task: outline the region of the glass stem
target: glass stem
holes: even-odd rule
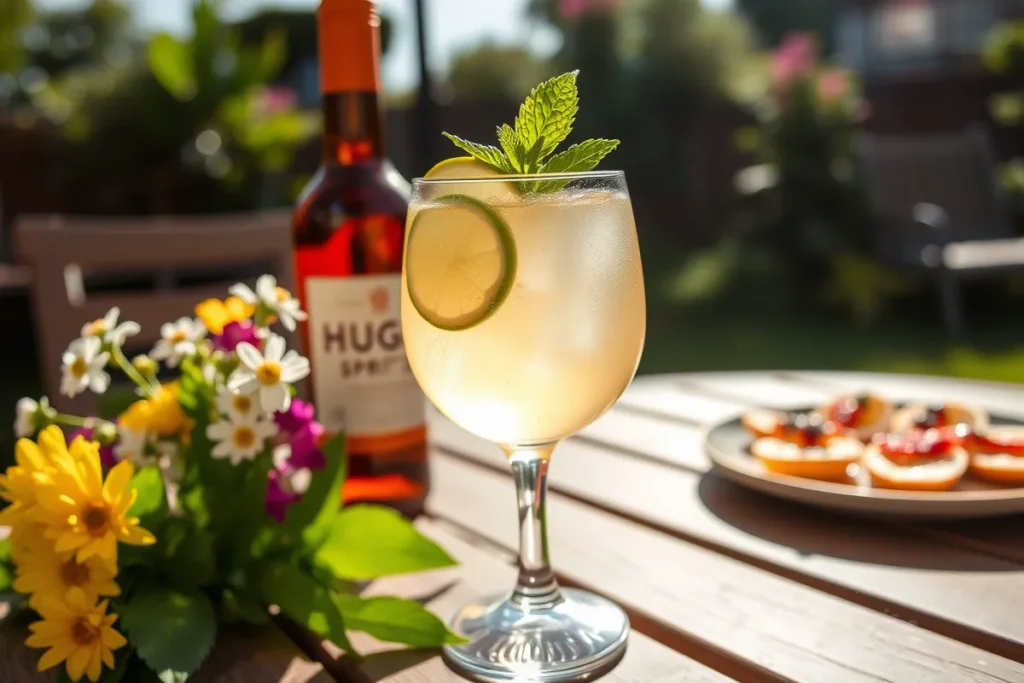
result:
[[[544,446],[513,450],[508,453],[516,487],[519,519],[519,573],[516,587],[510,599],[525,611],[533,609],[548,609],[563,600],[556,580],[550,566],[547,538],[547,521],[546,510],[547,476],[549,461],[554,444]]]

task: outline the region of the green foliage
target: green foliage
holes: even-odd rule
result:
[[[526,47],[501,45],[486,40],[479,45],[455,56],[449,68],[448,83],[454,92],[454,100],[459,103],[466,102],[498,102],[516,104],[521,103],[535,84],[551,75],[549,66]]]
[[[1016,128],[1024,127],[1024,20],[1002,22],[994,28],[987,39],[983,51],[983,60],[991,71],[1002,76],[1011,89],[993,95],[989,104],[994,119],[1003,127]],[[998,169],[999,179],[1003,187],[1009,192],[1024,196],[1024,159],[1014,159],[1004,164]]]
[[[275,206],[292,201],[283,177],[297,148],[317,131],[316,117],[296,110],[291,94],[267,87],[285,59],[285,36],[269,30],[257,45],[244,44],[238,30],[221,22],[214,2],[203,0],[193,5],[193,32],[187,40],[162,33],[151,38],[145,50],[146,60],[113,67],[96,67],[92,73],[57,80],[36,98],[36,104],[64,127],[67,143],[60,181],[71,211],[99,213],[207,212]]]
[[[577,71],[560,75],[542,83],[532,90],[520,107],[514,129],[506,124],[498,127],[498,139],[502,149],[470,142],[448,133],[442,133],[457,146],[479,160],[504,173],[532,173],[579,172],[591,170],[618,145],[618,141],[598,139],[585,141],[551,158],[546,159],[570,133],[580,105],[576,85]],[[566,181],[545,181],[520,185],[522,190],[538,192],[554,192],[565,186]]]
[[[780,44],[787,34],[797,31],[814,33],[823,44],[826,53],[830,51],[832,38],[838,17],[838,6],[836,0],[736,0],[735,8],[749,19],[756,29],[763,44],[768,47],[774,47]]]
[[[314,557],[314,563],[329,570],[335,577],[356,581],[377,578],[383,576],[451,566],[456,563],[441,547],[418,532],[414,526],[395,511],[381,507],[366,505],[346,507],[332,524],[322,545]]]
[[[190,674],[198,669],[214,644],[217,630],[215,611],[207,597],[199,591],[176,591],[162,586],[150,585],[138,590],[120,605],[120,624],[141,659],[164,680],[173,675]]]
[[[865,325],[878,319],[888,301],[893,297],[909,295],[915,291],[914,283],[898,273],[889,270],[874,261],[855,254],[846,254],[840,253],[833,258],[832,279],[828,288],[829,296],[852,313],[853,320],[860,325]]]
[[[130,516],[138,517],[143,527],[152,530],[158,530],[167,515],[167,505],[164,481],[159,469],[154,466],[148,466],[136,472],[130,482],[129,488],[137,492],[135,501],[129,511]]]
[[[382,641],[402,643],[413,647],[430,648],[463,643],[465,639],[451,632],[443,622],[416,601],[384,596],[366,598],[350,595],[334,595],[334,601],[342,615],[347,629],[365,632]]]
[[[10,556],[10,541],[7,537],[0,541],[0,594],[6,593],[11,591],[14,577],[13,565]]]
[[[349,652],[354,651],[345,634],[345,624],[341,613],[333,600],[329,590],[295,566],[284,562],[273,562],[267,564],[261,571],[260,584],[264,601],[268,604],[277,605],[283,614]]]

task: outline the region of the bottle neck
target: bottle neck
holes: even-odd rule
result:
[[[384,158],[383,129],[378,93],[373,91],[356,92],[336,92],[324,93],[322,105],[324,121],[323,148],[323,158],[326,163],[348,166]]]
[[[382,125],[379,103],[380,79],[379,73],[380,43],[378,14],[374,0],[322,0],[318,12],[318,29],[320,64],[320,82],[323,99],[324,129],[324,159],[326,163],[346,166],[383,158]]]

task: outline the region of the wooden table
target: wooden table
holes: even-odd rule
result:
[[[737,487],[711,471],[701,448],[701,429],[754,404],[784,405],[819,401],[837,392],[870,387],[894,398],[951,398],[974,401],[1005,413],[1024,413],[1024,390],[1005,385],[898,376],[831,373],[734,373],[639,377],[611,412],[558,448],[550,473],[549,524],[554,566],[564,584],[583,586],[616,600],[628,610],[634,629],[624,661],[602,680],[611,683],[675,683],[685,681],[890,681],[895,682],[1024,681],[1024,517],[947,524],[867,521],[782,502]],[[427,515],[416,523],[463,561],[460,568],[378,582],[372,591],[424,597],[433,609],[446,616],[472,596],[512,588],[517,535],[513,485],[500,451],[435,415],[431,419],[432,490]],[[350,661],[328,646],[305,644],[314,662],[295,656],[288,669],[257,664],[228,676],[223,668],[196,678],[202,681],[342,681],[402,683],[462,683],[433,652],[389,652],[366,640],[360,641],[372,654],[359,662]],[[288,663],[287,649],[280,649],[274,661]]]

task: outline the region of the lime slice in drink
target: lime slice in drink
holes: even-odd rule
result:
[[[485,201],[519,194],[516,183],[497,180],[483,180],[503,176],[501,172],[482,162],[468,156],[447,159],[438,163],[425,174],[424,179],[432,181],[446,181],[433,186],[421,188],[421,195],[428,200],[442,195],[461,194]],[[481,182],[472,182],[479,178]],[[469,182],[458,182],[465,179]]]
[[[515,278],[517,259],[514,240],[507,224],[494,210],[476,198],[460,194],[448,194],[435,199],[417,213],[411,225],[406,247],[405,268],[409,297],[418,314],[437,328],[452,331],[466,330],[482,322],[495,312],[508,296]]]

